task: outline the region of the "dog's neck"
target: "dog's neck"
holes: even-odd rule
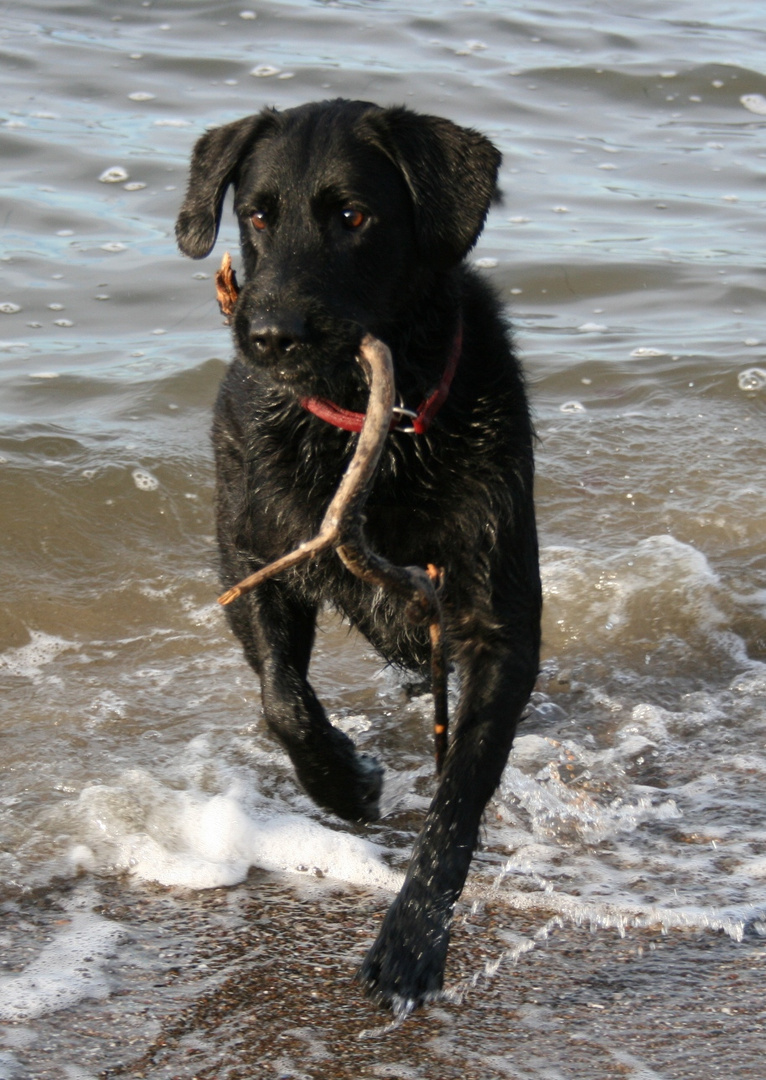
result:
[[[420,435],[425,434],[449,395],[450,388],[462,354],[463,334],[463,323],[460,317],[440,380],[415,410],[396,408],[391,420],[390,430],[398,428]],[[338,428],[356,433],[361,430],[366,417],[365,413],[345,409],[329,399],[320,397],[308,397],[301,400],[302,407],[314,415]],[[411,427],[403,427],[405,420],[411,420]]]

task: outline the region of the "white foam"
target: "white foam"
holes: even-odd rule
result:
[[[766,97],[760,93],[744,94],[740,98],[741,104],[749,111],[759,115],[766,115]]]
[[[0,670],[12,675],[27,677],[33,679],[40,677],[43,668],[57,658],[63,651],[79,649],[79,645],[56,636],[39,631],[30,631],[30,640],[26,645],[8,650],[0,655]]]
[[[71,1006],[88,998],[105,999],[110,993],[110,981],[103,967],[123,932],[120,926],[88,912],[75,912],[68,927],[60,931],[19,974],[0,976],[0,1021],[14,1021],[32,1019]]]
[[[724,931],[734,940],[742,941],[745,919],[700,906],[688,906],[675,909],[660,905],[602,901],[594,902],[551,890],[535,893],[507,890],[502,892],[502,898],[515,909],[530,911],[554,911],[578,926],[588,925],[592,928],[615,929],[622,935],[630,927],[642,928],[660,925],[664,930],[698,928]]]
[[[631,357],[636,358],[659,358],[668,354],[663,350],[652,347],[645,346],[634,349],[630,354]]]
[[[382,850],[363,838],[327,827],[311,819],[279,811],[253,797],[251,784],[249,800],[240,785],[233,784],[227,792],[209,795],[197,789],[172,790],[137,769],[123,778],[122,786],[95,785],[82,791],[78,806],[85,828],[83,842],[70,855],[78,865],[95,866],[107,857],[112,868],[162,885],[204,889],[233,885],[243,881],[251,867],[337,879],[362,886],[396,891],[402,878],[385,864]]]
[[[681,817],[673,799],[654,798],[645,794],[629,798],[617,797],[606,803],[579,787],[571,786],[561,779],[559,761],[551,761],[533,777],[514,766],[512,758],[504,773],[500,788],[501,797],[513,799],[529,813],[534,835],[564,837],[569,834],[594,843],[621,833],[631,832],[647,820],[669,820]],[[570,762],[592,764],[600,757],[606,762],[610,755],[589,754],[573,743],[563,744],[561,756]]]
[[[623,635],[622,652],[610,650],[615,677],[606,688],[600,680],[580,684],[574,697],[561,699],[566,709],[539,691],[532,699],[545,734],[523,733],[516,742],[486,827],[493,850],[507,850],[511,856],[499,875],[494,869],[494,890],[512,906],[531,906],[599,927],[655,924],[721,930],[739,941],[746,924],[763,921],[766,862],[761,853],[766,831],[760,828],[766,757],[753,739],[753,721],[766,707],[766,665],[747,657],[743,642],[729,630],[725,591],[702,554],[668,537],[657,537],[611,559],[599,560],[568,549],[547,549],[544,560],[547,592],[555,625],[570,617],[559,660],[569,665]],[[646,663],[641,653],[629,656],[631,638],[643,634],[638,650],[672,641],[680,661],[697,669],[701,648],[720,648],[745,669],[721,683],[721,676],[732,664],[709,670],[713,678],[664,706],[635,697],[645,685]]]
[[[127,171],[124,167],[118,165],[107,168],[99,175],[98,180],[103,183],[123,183],[129,179],[129,175]]]

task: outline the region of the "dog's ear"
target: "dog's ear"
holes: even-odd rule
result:
[[[271,109],[211,130],[197,140],[193,151],[187,193],[176,223],[176,236],[179,247],[184,254],[196,259],[204,258],[213,248],[218,232],[225,193],[231,183],[235,183],[240,164],[262,134],[276,124],[277,113]]]
[[[375,133],[375,142],[399,168],[409,188],[413,201],[421,250],[430,261],[453,263],[463,258],[479,238],[491,202],[498,196],[497,177],[502,155],[488,139],[476,131],[459,126],[443,118],[415,113],[405,108],[395,108],[367,113],[365,120]]]

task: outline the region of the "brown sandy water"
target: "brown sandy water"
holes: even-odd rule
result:
[[[0,536],[0,771],[0,1078],[195,1077],[478,1077],[700,1080],[763,1076],[766,903],[766,556],[766,363],[763,329],[764,20],[753,4],[652,3],[626,15],[609,3],[513,10],[492,0],[468,4],[328,3],[39,3],[0,12]],[[213,259],[194,265],[176,254],[172,233],[192,142],[204,128],[256,110],[337,95],[406,104],[484,129],[503,149],[505,205],[494,210],[475,257],[507,300],[527,369],[540,438],[538,499],[546,596],[544,667],[532,707],[489,817],[455,929],[445,999],[394,1028],[361,998],[351,978],[395,886],[431,791],[428,703],[330,619],[320,637],[312,678],[334,719],[386,765],[385,817],[373,827],[353,828],[320,814],[295,787],[287,762],[260,727],[258,689],[216,611],[208,413],[230,349],[213,297],[212,271],[235,232],[228,216]]]

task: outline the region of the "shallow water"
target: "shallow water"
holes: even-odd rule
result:
[[[0,977],[0,1076],[248,1076],[260,1061],[268,1076],[431,1076],[423,1038],[446,1076],[687,1078],[758,1074],[764,1007],[745,992],[757,986],[766,932],[766,554],[766,344],[762,324],[766,24],[752,4],[656,2],[626,16],[610,4],[509,10],[494,1],[407,7],[398,3],[178,3],[31,3],[0,15],[2,275],[0,279],[0,484],[2,489],[0,894],[7,975]],[[538,496],[546,603],[542,678],[486,825],[459,917],[445,1003],[380,1039],[355,1039],[383,1023],[347,982],[398,879],[431,790],[428,700],[383,669],[364,644],[328,618],[313,663],[313,681],[335,720],[386,764],[385,818],[371,828],[351,828],[318,812],[296,788],[286,759],[260,727],[258,689],[216,607],[208,413],[230,349],[211,287],[219,253],[236,242],[230,219],[212,259],[195,265],[176,254],[172,232],[193,139],[207,127],[261,108],[338,95],[411,105],[483,129],[503,150],[504,205],[494,210],[474,257],[510,305],[539,427]],[[242,1033],[213,1019],[216,995],[241,981],[250,997],[233,1012]],[[611,963],[624,965],[630,1010],[583,990],[609,984]],[[255,1003],[260,979],[278,997],[296,996],[295,1013],[266,1013]],[[278,938],[260,941],[259,904]],[[285,959],[272,987],[274,949]],[[608,1004],[612,1036],[598,1026]]]

